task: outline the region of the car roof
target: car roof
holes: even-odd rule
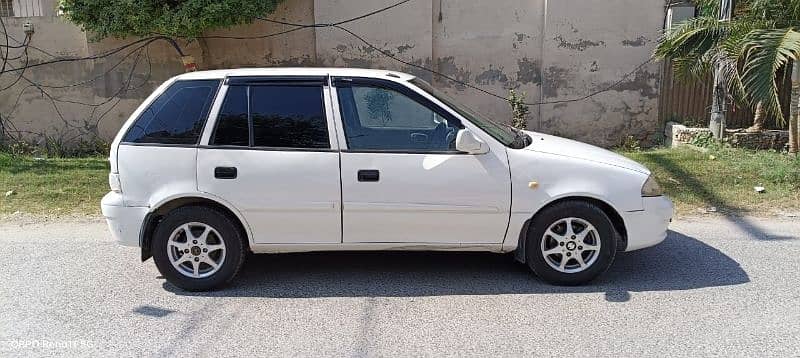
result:
[[[225,69],[202,71],[191,72],[179,75],[175,77],[178,80],[201,79],[222,79],[231,76],[323,76],[327,75],[378,78],[385,78],[393,80],[402,80],[406,81],[414,78],[415,76],[402,72],[376,69],[344,68],[304,67],[295,68],[287,67],[274,67],[270,68],[255,68]]]

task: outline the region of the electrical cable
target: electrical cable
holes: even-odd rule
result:
[[[10,52],[9,43],[9,35],[7,34],[7,30],[4,22],[1,16],[0,18],[0,24],[2,28],[3,33],[5,36],[5,55],[2,54],[2,49],[0,49],[0,56],[2,56],[2,66],[0,66],[0,74],[2,74],[5,70],[7,64],[8,58]]]
[[[168,37],[158,35],[160,36],[153,36],[140,39],[118,47],[100,54],[90,56],[75,58],[61,58],[49,61],[46,61],[25,66],[25,68],[30,68],[59,63],[101,59],[112,55],[122,51],[125,49],[140,43],[150,44],[155,41],[162,40],[169,42],[176,50],[180,56],[185,56],[182,50],[175,40],[175,39]],[[18,71],[23,69],[22,67],[18,67],[2,71],[0,75],[4,73]]]
[[[36,87],[50,100],[56,112],[63,121],[67,123],[57,106],[56,102],[77,104],[92,107],[92,118],[97,108],[110,102],[115,99],[119,101],[102,113],[98,121],[102,118],[121,101],[116,97],[125,91],[129,90],[133,73],[137,66],[144,48],[147,52],[148,63],[151,69],[149,53],[149,45],[156,41],[161,40],[169,42],[176,50],[180,56],[185,56],[177,42],[174,38],[159,34],[137,40],[96,55],[74,58],[57,58],[48,52],[31,46],[27,35],[20,45],[10,45],[9,38],[20,44],[20,42],[7,34],[4,23],[0,20],[6,39],[6,45],[1,47],[6,49],[3,59],[4,63],[0,75],[11,72],[21,71],[20,75],[11,85],[4,88],[0,91],[10,88],[23,79],[30,84],[21,91],[17,97],[11,113],[16,109],[21,96],[28,88]],[[360,20],[405,4],[412,0],[404,0],[388,6],[351,18],[331,23],[301,24],[264,18],[257,18],[263,21],[294,27],[290,29],[262,35],[252,36],[202,36],[197,38],[208,39],[229,39],[240,40],[261,39],[283,35],[296,31],[309,28],[335,28],[348,34],[372,49],[391,59],[408,66],[422,70],[493,97],[506,101],[505,97],[480,88],[437,71],[402,59],[387,51],[371,43],[351,30],[340,25]],[[128,52],[117,63],[101,74],[91,79],[67,85],[45,85],[37,83],[24,76],[25,71],[29,68],[58,63],[101,59],[118,53],[135,45],[140,45]],[[80,86],[97,80],[107,75],[134,53],[138,54],[132,66],[127,81],[123,87],[108,99],[100,103],[93,104],[70,100],[56,99],[42,88],[66,88]],[[613,84],[580,97],[571,99],[525,103],[525,105],[534,106],[582,101],[611,90],[618,86],[642,68],[653,61],[652,57],[623,76]],[[26,65],[6,69],[10,48],[24,48],[23,54],[16,58],[26,57]],[[54,60],[41,62],[33,64],[28,63],[27,51],[29,47],[51,56]],[[142,84],[143,86],[149,79],[149,75]]]

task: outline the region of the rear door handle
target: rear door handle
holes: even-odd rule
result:
[[[380,175],[378,170],[359,170],[357,175],[359,183],[360,182],[375,182],[379,181]]]
[[[218,179],[233,179],[237,178],[237,168],[235,167],[216,167],[214,170],[214,177]]]

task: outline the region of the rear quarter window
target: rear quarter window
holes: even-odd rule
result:
[[[174,83],[145,109],[135,121],[124,137],[122,142],[137,143],[174,144],[197,144],[208,115],[209,110],[220,84],[220,80],[181,80]]]

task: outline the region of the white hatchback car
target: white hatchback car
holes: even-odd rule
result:
[[[611,265],[617,251],[631,251],[654,245],[665,239],[673,208],[645,167],[610,151],[554,136],[519,130],[487,120],[414,76],[391,71],[333,68],[273,68],[204,71],[180,75],[165,82],[133,113],[114,140],[110,154],[110,191],[102,200],[102,211],[117,242],[141,248],[142,261],[152,256],[158,269],[168,281],[186,290],[207,290],[232,280],[242,265],[247,252],[267,253],[339,250],[430,250],[512,252],[541,278],[555,284],[582,284],[600,275]]]

